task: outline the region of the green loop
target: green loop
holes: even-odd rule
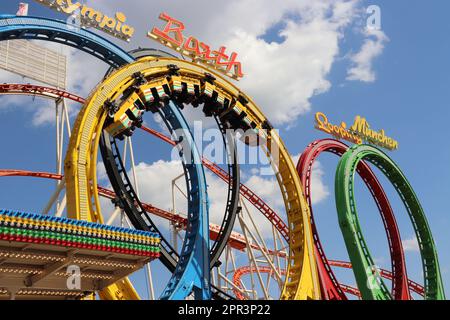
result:
[[[398,166],[382,151],[372,146],[366,145],[355,145],[342,156],[337,168],[335,182],[336,204],[339,222],[352,265],[356,280],[363,299],[373,300],[382,299],[390,299],[390,295],[381,279],[379,286],[373,285],[373,260],[363,237],[356,209],[356,201],[354,195],[354,176],[358,163],[364,160],[370,162],[383,172],[393,185],[403,202],[410,218],[418,240],[421,255],[425,281],[425,300],[445,300],[445,296],[435,244],[423,209],[412,187]]]

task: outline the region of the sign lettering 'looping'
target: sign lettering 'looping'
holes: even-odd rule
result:
[[[378,131],[372,130],[366,119],[358,115],[355,119],[354,124],[349,128],[347,128],[347,124],[343,121],[340,125],[336,125],[329,122],[325,114],[321,112],[316,112],[316,129],[332,135],[339,139],[346,140],[356,144],[360,144],[364,141],[390,150],[394,150],[398,149],[398,142],[392,138],[388,137],[383,129]]]

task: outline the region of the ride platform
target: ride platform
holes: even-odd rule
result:
[[[116,282],[138,270],[153,260],[159,258],[159,250],[160,236],[154,233],[115,227],[81,221],[6,210],[0,210],[0,299],[80,299],[88,296]]]

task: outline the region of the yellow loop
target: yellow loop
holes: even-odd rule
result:
[[[115,101],[133,82],[133,74],[140,73],[152,83],[163,82],[169,74],[168,65],[177,65],[179,73],[190,86],[205,78],[205,73],[213,74],[216,79],[213,86],[205,85],[201,86],[202,93],[211,94],[210,90],[216,90],[220,97],[220,101],[225,101],[231,97],[232,101],[223,113],[240,112],[245,112],[244,123],[256,125],[254,130],[259,137],[266,140],[268,144],[262,147],[268,157],[275,172],[284,200],[288,220],[290,240],[290,249],[286,280],[281,295],[281,299],[320,299],[320,289],[315,259],[310,220],[310,212],[302,191],[300,181],[289,153],[275,130],[268,131],[266,135],[264,130],[267,126],[267,120],[253,101],[242,93],[239,89],[219,75],[195,63],[168,58],[142,58],[134,63],[124,66],[101,83],[91,94],[76,121],[65,160],[67,203],[68,212],[76,219],[95,219],[101,216],[98,198],[91,188],[96,182],[96,171],[98,139],[106,117],[106,112],[103,107],[106,101]],[[249,103],[242,103],[239,97],[243,97]],[[277,148],[277,154],[271,147]]]

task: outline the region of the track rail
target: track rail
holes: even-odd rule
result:
[[[0,94],[10,94],[12,95],[19,94],[44,97],[45,98],[54,99],[65,98],[81,104],[85,104],[85,99],[72,93],[45,86],[41,86],[30,84],[14,84],[0,84]],[[240,183],[239,190],[240,194],[265,216],[272,224],[287,242],[289,242],[289,229],[280,216],[260,197],[250,188],[243,183]],[[231,185],[230,181],[234,181],[227,171],[216,164],[210,161],[206,158],[202,158],[202,162],[204,166],[222,180],[230,185]],[[176,142],[169,137],[151,128],[142,125],[139,129],[150,134],[167,143],[173,146],[176,146]],[[211,265],[216,263],[212,260]],[[231,145],[229,149],[234,149]],[[244,248],[242,246],[240,250]],[[237,162],[237,160],[232,161]],[[210,255],[215,256],[215,254]]]
[[[350,148],[342,157],[338,165],[335,181],[336,203],[338,214],[339,222],[350,258],[357,283],[363,298],[370,300],[389,298],[382,286],[369,288],[367,281],[373,277],[374,267],[373,261],[363,236],[359,223],[354,194],[354,174],[356,169],[363,160],[371,163],[381,170],[393,185],[405,205],[417,237],[421,254],[425,283],[425,299],[440,300],[445,298],[437,254],[434,242],[426,217],[419,201],[407,179],[396,164],[384,153],[375,147],[367,145],[357,145]]]
[[[259,267],[257,268],[248,266],[244,266],[237,269],[233,275],[233,282],[234,286],[233,291],[235,295],[238,300],[245,300],[246,298],[242,293],[243,287],[241,282],[241,278],[246,275],[252,273],[258,272],[260,273],[273,274],[273,270],[268,267]],[[348,285],[338,284],[343,292],[351,294],[361,299],[361,292],[356,288]],[[408,280],[409,291],[410,290],[414,292],[423,297],[424,295],[424,288],[420,285],[412,280]],[[351,263],[342,261],[332,260],[328,260],[329,265],[335,267],[339,267],[348,269],[352,269]],[[384,269],[380,269],[380,276],[386,279],[391,280],[393,279],[392,273]],[[280,274],[285,274],[285,270],[281,270]]]
[[[6,40],[25,39],[31,39],[49,41],[62,44],[76,48],[98,58],[114,67],[118,67],[134,60],[131,56],[120,48],[104,38],[94,33],[82,28],[67,24],[63,21],[39,17],[4,15],[0,15],[0,41]]]
[[[55,99],[60,99],[65,98],[82,104],[86,101],[84,99],[74,94],[61,90],[54,88],[43,86],[28,84],[0,84],[0,94],[3,95],[7,94],[14,95],[27,95],[38,96],[46,98]]]
[[[340,157],[350,148],[347,145],[339,141],[332,139],[324,139],[315,141],[308,146],[302,154],[298,162],[297,169],[305,191],[305,196],[310,207],[311,215],[311,222],[318,260],[319,276],[320,274],[323,293],[328,299],[346,299],[346,298],[329,264],[319,237],[313,213],[311,197],[311,178],[313,165],[318,157],[325,152],[334,154]],[[368,188],[379,210],[386,232],[391,258],[391,264],[393,272],[392,295],[396,300],[409,300],[410,296],[408,288],[406,266],[403,248],[397,223],[392,208],[380,183],[371,169],[365,162],[361,162],[358,166],[356,170]]]
[[[37,172],[22,170],[10,170],[4,169],[0,171],[0,177],[12,176],[19,177],[31,177],[55,180],[62,180],[63,176],[58,174],[43,172]],[[142,203],[142,204],[146,211],[157,216],[173,222],[177,223],[185,228],[187,224],[187,219],[181,215],[172,213],[158,208],[146,203]],[[242,250],[247,246],[246,241],[244,236],[233,231],[229,239],[230,246],[238,250]],[[408,279],[408,283],[409,289],[419,295],[424,296],[424,288],[418,283]],[[111,190],[99,186],[98,189],[100,195],[111,200],[116,199],[116,194]],[[329,266],[352,269],[351,263],[349,262],[334,260],[328,260]],[[360,297],[360,293],[358,289],[340,284],[343,291],[354,295]],[[384,278],[390,280],[394,279],[390,271],[384,269],[380,269],[380,275]],[[211,238],[215,238],[216,230],[221,226],[210,224],[210,234]],[[241,277],[250,272],[250,267],[243,267],[240,278]],[[249,244],[253,249],[258,250],[258,246]],[[239,287],[241,286],[237,284],[238,280],[237,279],[233,282]],[[263,272],[263,267],[259,267],[260,272]],[[280,254],[281,257],[287,257],[283,254]],[[235,292],[236,296],[239,293]],[[268,273],[274,271],[267,271]],[[233,278],[238,277],[234,275]],[[270,252],[268,253],[275,254]]]
[[[29,39],[38,39],[67,45],[78,49],[98,58],[114,67],[118,67],[134,61],[133,57],[112,43],[90,31],[70,26],[63,22],[44,18],[3,15],[0,18],[0,40]],[[86,140],[87,135],[76,135],[78,127],[90,122],[92,124],[98,121],[102,122],[102,119],[97,119],[93,113],[86,118],[82,118],[85,114],[81,112],[75,126],[75,133],[72,137],[65,163],[66,177],[67,204],[69,217],[80,220],[97,221],[102,221],[98,196],[96,179],[97,145],[93,148],[94,154],[90,154],[90,150],[92,139]],[[194,202],[198,208],[198,214],[190,215],[192,219],[202,218],[204,210],[207,216],[208,208],[206,202],[189,198],[191,210]],[[104,297],[115,299],[117,295],[112,294],[116,291],[127,292],[134,292],[128,280],[126,285],[119,288],[105,291]],[[194,166],[196,178],[192,181],[201,183],[204,178],[203,167],[195,165],[191,166],[189,164],[184,168],[189,171]],[[187,125],[176,107],[170,106],[170,113],[176,117],[172,120],[187,129]],[[201,278],[194,281],[186,280],[189,288],[191,282],[202,283],[203,296],[209,296],[209,284],[204,286],[205,282]],[[203,193],[206,197],[206,190],[200,190],[198,186],[189,192],[199,198]],[[189,234],[201,231],[188,229],[185,240],[187,244]],[[98,144],[102,128],[98,128],[95,143]],[[209,264],[209,251],[204,256],[208,257],[204,263],[200,263],[203,269],[205,264]],[[188,140],[193,141],[190,131],[187,131]],[[209,266],[206,273],[205,279],[209,279]],[[201,227],[202,223],[193,223],[197,227]],[[193,144],[190,149],[195,152],[196,148]],[[182,258],[176,263],[183,264]],[[71,149],[72,145],[76,145],[75,149]],[[94,161],[90,162],[91,157]],[[180,282],[184,281],[183,277]]]
[[[217,98],[218,92],[230,97],[234,104],[229,105],[224,109],[215,109],[216,99],[212,105],[206,103],[204,108],[205,114],[221,111],[220,118],[229,121],[235,130],[247,122],[258,134],[265,134],[265,140],[270,142],[265,150],[273,166],[282,191],[287,210],[291,236],[290,241],[290,261],[286,278],[285,287],[282,294],[282,299],[320,299],[320,289],[313,252],[313,244],[309,221],[309,209],[303,198],[300,183],[290,156],[275,131],[269,130],[265,133],[264,128],[271,128],[267,121],[253,102],[230,83],[222,79],[217,74],[213,74],[215,81],[209,84],[208,70],[196,64],[169,58],[143,58],[121,69],[104,81],[91,96],[91,100],[80,113],[80,120],[91,115],[102,116],[103,105],[107,99],[113,101],[134,85],[133,78],[139,72],[142,78],[146,79],[145,92],[152,92],[153,97],[150,101],[164,99],[164,92],[170,91],[169,96],[175,92],[168,80],[178,77],[173,75],[174,67],[181,76],[181,82],[189,86],[195,86],[202,85],[199,98],[207,102]],[[81,124],[79,128],[79,135],[91,136],[98,126],[93,123],[87,125]],[[272,159],[274,143],[278,150],[277,159]],[[141,90],[142,86],[135,86],[136,90]],[[89,158],[87,153],[83,158]],[[207,87],[209,91],[202,91]],[[205,110],[208,105],[211,109]],[[160,91],[163,86],[165,91]],[[99,122],[103,122],[102,117]]]
[[[227,242],[233,227],[238,203],[238,198],[235,191],[239,182],[239,169],[237,166],[237,153],[229,151],[235,149],[235,145],[234,140],[224,136],[224,144],[228,146],[227,151],[229,158],[229,163],[228,172],[217,165],[204,158],[202,160],[204,166],[223,180],[228,183],[229,189],[229,193],[225,217],[222,226],[215,226],[211,229],[212,239],[214,243],[211,249],[211,266],[216,265],[223,249]],[[24,95],[37,96],[54,100],[65,98],[81,104],[85,104],[85,99],[69,92],[49,87],[30,84],[0,84],[0,95]],[[159,209],[143,204],[144,210],[160,216],[164,216],[175,223],[181,223],[185,227],[186,223],[186,219],[177,217],[170,219],[171,214]],[[177,143],[170,138],[148,127],[142,126],[140,129],[155,136],[175,147]],[[263,203],[259,207],[273,213],[268,214],[272,216],[276,216],[276,220],[282,222],[280,218],[258,196],[255,195],[248,199],[258,204]],[[242,250],[246,247],[242,243],[231,240],[235,249]],[[171,260],[170,270],[174,270],[176,264],[177,256],[175,260]],[[241,183],[241,194],[244,194],[243,190],[250,190]],[[159,51],[146,49],[150,53],[158,53]],[[283,223],[284,227],[283,231],[287,234],[287,228]],[[164,53],[161,51],[160,56],[162,57]],[[255,194],[252,192],[245,194]]]

